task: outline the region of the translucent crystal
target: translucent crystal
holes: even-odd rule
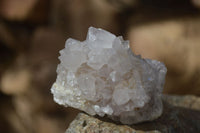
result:
[[[129,47],[129,42],[124,40],[121,36],[118,37],[104,30],[90,27],[87,35],[87,39],[82,42],[72,39],[67,39],[64,49],[60,51],[60,63],[57,69],[57,79],[50,90],[54,96],[54,100],[59,104],[66,106],[70,106],[84,111],[91,115],[97,115],[101,116],[108,115],[112,120],[120,121],[125,124],[130,124],[153,120],[159,117],[162,113],[162,105],[161,96],[165,80],[165,77],[167,70],[164,64],[158,61],[147,59],[143,59],[139,56],[134,54]]]

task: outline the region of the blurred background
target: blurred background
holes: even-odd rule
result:
[[[92,26],[105,29],[117,35],[122,35],[126,40],[130,40],[131,48],[136,54],[140,54],[144,57],[159,60],[165,63],[168,69],[164,91],[165,94],[188,95],[200,96],[200,4],[200,0],[0,0],[0,133],[63,133],[74,118],[78,112],[78,110],[63,107],[56,104],[50,91],[51,86],[56,79],[56,69],[58,62],[59,50],[63,49],[66,39],[70,37],[80,40],[84,40],[89,26]]]

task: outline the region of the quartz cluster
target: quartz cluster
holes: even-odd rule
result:
[[[129,47],[129,42],[124,40],[121,36],[118,37],[106,31],[99,28],[90,27],[85,41],[78,41],[70,38],[66,41],[65,48],[60,51],[60,63],[57,68],[57,78],[51,89],[54,96],[54,100],[59,104],[76,108],[86,112],[91,115],[97,115],[102,116],[106,115],[112,119],[127,124],[132,124],[157,119],[162,113],[162,102],[161,98],[167,70],[164,64],[156,60],[142,59],[139,55],[135,55]]]

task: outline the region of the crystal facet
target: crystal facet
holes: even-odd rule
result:
[[[129,41],[124,41],[122,37],[118,37],[104,30],[90,27],[85,41],[81,42],[73,39],[68,39],[64,49],[60,51],[60,56],[59,58],[61,62],[58,66],[57,71],[57,79],[50,90],[54,96],[54,101],[61,105],[74,107],[84,111],[91,115],[97,115],[102,116],[106,115],[112,119],[118,121],[120,121],[125,124],[130,124],[153,120],[160,116],[162,113],[162,103],[161,96],[165,80],[165,77],[167,70],[164,64],[155,60],[143,59],[139,56],[134,54],[129,47]]]

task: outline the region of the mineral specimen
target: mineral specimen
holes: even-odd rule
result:
[[[125,124],[130,124],[153,120],[160,116],[163,108],[161,98],[165,80],[166,68],[164,64],[155,60],[143,59],[139,56],[134,54],[129,47],[129,41],[124,41],[122,37],[118,37],[104,30],[90,27],[85,41],[81,42],[73,39],[68,39],[64,49],[60,51],[61,56],[59,58],[61,62],[58,66],[57,71],[57,79],[50,90],[54,96],[54,101],[61,105],[74,107],[86,112],[91,115],[97,115],[102,116],[106,115],[114,120],[119,121]]]

